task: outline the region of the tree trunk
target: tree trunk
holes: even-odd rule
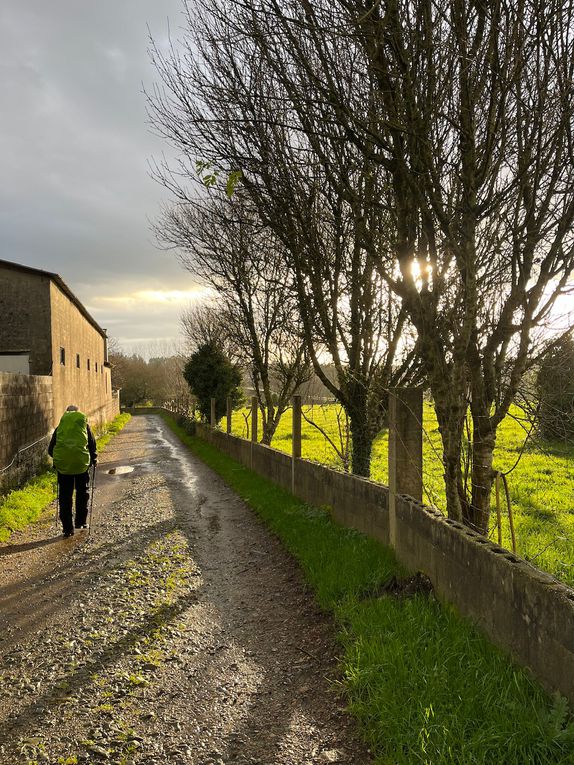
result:
[[[274,416],[270,416],[269,412],[264,426],[262,436],[261,443],[265,445],[270,445],[278,424],[278,420]]]
[[[460,440],[455,433],[449,433],[446,438],[443,435],[443,463],[445,471],[444,475],[446,496],[447,514],[449,518],[459,521],[463,521],[463,507],[461,501],[461,485],[462,481],[461,466],[461,451]]]
[[[464,407],[458,402],[454,391],[447,390],[442,400],[433,390],[436,411],[443,447],[443,459],[447,514],[449,518],[463,522],[463,508],[465,503],[463,495],[461,460],[462,438],[464,423]]]
[[[370,469],[372,446],[373,439],[370,430],[366,411],[355,411],[349,413],[352,449],[352,460],[351,465],[353,474],[365,477],[370,477]]]
[[[480,434],[475,430],[473,438],[472,453],[472,498],[465,514],[465,522],[475,530],[487,536],[489,528],[490,502],[493,478],[493,453],[496,439],[492,433]]]

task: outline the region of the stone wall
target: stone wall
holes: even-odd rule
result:
[[[47,448],[52,430],[53,414],[52,377],[46,376],[35,376],[6,373],[0,373],[0,491],[4,491],[18,484],[37,471],[46,458]]]
[[[37,472],[46,463],[49,441],[55,424],[60,418],[54,416],[53,397],[53,380],[51,376],[34,376],[0,372],[0,494],[19,485]],[[91,426],[96,433],[120,413],[119,395],[116,391],[104,404],[89,414],[88,418]]]
[[[574,591],[515,555],[440,513],[405,495],[398,495],[395,502],[396,527],[394,549],[398,559],[410,570],[423,572],[431,579],[437,596],[450,603],[482,629],[494,643],[511,653],[518,662],[530,668],[548,690],[558,690],[574,704]],[[356,528],[389,545],[389,490],[386,486],[301,459],[293,460],[288,455],[196,423],[195,434],[217,447],[245,466],[270,479],[311,505],[327,507],[337,521],[346,526]]]
[[[115,391],[107,401],[103,405],[89,413],[88,418],[93,429],[97,431],[101,429],[108,423],[112,421],[116,416],[120,414],[120,396],[118,391]]]

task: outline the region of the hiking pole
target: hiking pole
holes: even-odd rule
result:
[[[57,471],[55,471],[56,475],[56,533],[59,529],[59,519],[60,521],[59,512],[59,476]]]
[[[94,463],[92,471],[92,482],[91,493],[89,514],[88,521],[88,539],[90,535],[92,528],[92,515],[94,498],[95,488],[95,482],[96,466]]]

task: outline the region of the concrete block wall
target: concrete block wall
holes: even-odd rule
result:
[[[0,491],[4,491],[14,486],[35,472],[45,459],[53,422],[53,407],[52,378],[48,376],[34,376],[9,373],[0,373],[0,472]],[[20,451],[38,440],[42,440],[32,448]],[[9,470],[4,469],[11,463]]]
[[[439,512],[406,495],[397,495],[395,503],[396,526],[394,549],[398,559],[409,570],[422,572],[429,577],[439,598],[450,603],[485,632],[491,640],[532,671],[549,691],[558,690],[574,704],[574,591],[520,558],[459,523],[446,518]],[[300,499],[316,506],[327,506],[336,520],[343,525],[362,531],[388,545],[390,539],[389,490],[386,486],[298,458],[295,462],[294,494]],[[210,428],[205,424],[195,423],[195,434],[214,445],[242,464],[286,489],[291,490],[292,459],[289,455]]]
[[[549,691],[558,690],[574,703],[574,590],[510,552],[461,524],[449,519],[403,494],[397,501],[397,537],[395,549],[398,558],[410,569],[422,571],[429,576],[439,597],[449,602],[481,628],[495,643],[509,651],[518,662],[530,668]]]

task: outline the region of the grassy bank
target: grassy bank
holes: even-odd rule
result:
[[[189,448],[223,478],[257,512],[298,561],[321,606],[334,615],[342,648],[341,670],[348,703],[380,765],[552,765],[574,763],[574,725],[568,723],[566,706],[560,698],[550,699],[527,673],[514,665],[455,612],[421,593],[410,597],[372,596],[395,576],[404,576],[391,551],[372,539],[334,524],[325,512],[305,505],[288,493],[250,471],[206,443],[187,434],[173,419],[165,417],[170,427]]]
[[[56,498],[56,476],[52,469],[46,469],[45,471],[28,481],[19,489],[12,491],[4,498],[0,500],[0,542],[7,542],[14,531],[22,529],[39,518],[45,509]],[[99,450],[103,449],[113,436],[120,431],[131,418],[130,414],[120,414],[113,420],[96,440]]]
[[[574,446],[551,442],[529,441],[522,453],[525,436],[524,424],[519,421],[520,411],[515,408],[500,426],[494,461],[495,468],[504,472],[517,465],[508,477],[512,505],[515,522],[519,554],[574,587]],[[423,416],[423,462],[424,500],[444,510],[446,505],[444,489],[441,440],[433,406],[426,401]],[[341,469],[341,463],[333,449],[319,431],[307,422],[302,422],[302,457]],[[388,435],[385,430],[375,439],[371,467],[373,480],[387,483]],[[337,444],[338,434],[335,405],[304,407],[306,415],[324,429]],[[282,419],[273,441],[273,448],[291,453],[291,415],[289,411]],[[245,436],[245,409],[234,413],[232,428],[234,435]],[[505,516],[503,523],[503,545],[510,548],[511,543],[509,526]],[[493,526],[492,535],[496,540],[496,533]]]

